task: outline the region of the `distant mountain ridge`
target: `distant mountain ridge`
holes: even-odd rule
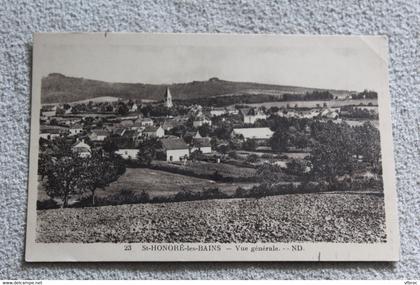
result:
[[[86,100],[101,97],[117,97],[123,99],[142,100],[162,100],[166,89],[169,86],[174,100],[182,100],[220,96],[231,96],[247,94],[263,94],[276,95],[280,96],[287,93],[292,94],[302,94],[316,90],[328,90],[324,89],[300,87],[278,85],[249,82],[237,82],[221,80],[217,78],[211,78],[206,81],[196,81],[185,83],[161,84],[125,83],[113,83],[83,78],[69,77],[59,73],[52,73],[42,79],[41,94],[41,99],[42,103],[65,103]],[[345,95],[351,92],[344,90],[329,90],[333,95]]]

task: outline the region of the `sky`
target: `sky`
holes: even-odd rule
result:
[[[241,81],[320,88],[361,91],[365,89],[381,91],[387,83],[387,45],[384,37],[376,37],[300,36],[250,35],[246,36],[191,34],[107,34],[99,33],[89,34],[74,33],[70,34],[35,34],[34,70],[35,76],[42,77],[54,72],[70,76],[101,80],[110,82],[148,83],[165,84],[207,80],[213,76],[224,80]]]

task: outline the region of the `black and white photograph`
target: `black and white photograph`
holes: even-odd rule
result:
[[[80,251],[99,245],[107,247],[104,252],[87,258],[97,260],[154,260],[153,256],[171,255],[160,260],[344,260],[393,260],[398,258],[398,231],[396,214],[387,71],[387,43],[384,37],[237,35],[145,34],[81,33],[77,34],[35,34],[33,65],[33,84],[27,251],[27,259],[48,261],[56,253],[59,260],[86,260],[84,253],[71,250],[80,245]]]

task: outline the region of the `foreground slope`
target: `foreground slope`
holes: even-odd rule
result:
[[[383,197],[360,194],[302,194],[267,197],[259,199],[236,199],[196,201],[160,204],[145,204],[83,208],[46,210],[38,211],[37,242],[188,242],[296,242],[300,241],[339,242],[385,242]]]

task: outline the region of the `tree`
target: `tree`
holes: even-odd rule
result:
[[[120,102],[117,108],[117,114],[121,115],[125,115],[129,113],[129,109],[125,103],[121,102]]]
[[[47,174],[48,173],[49,165],[52,161],[51,162],[51,157],[44,152],[40,152],[39,154],[38,165],[38,175],[42,176],[41,177],[41,182]]]
[[[275,131],[272,137],[270,138],[269,143],[271,147],[272,150],[278,152],[283,152],[287,150],[287,148],[289,141],[289,136],[287,132],[286,131],[278,130],[280,131]]]
[[[255,163],[257,162],[259,158],[258,155],[254,154],[250,154],[250,156],[249,154],[246,160],[247,163]]]
[[[204,156],[201,150],[197,149],[198,150],[193,151],[190,156],[190,158],[194,161],[196,161],[203,160]]]
[[[104,140],[103,146],[103,150],[111,155],[117,150],[118,150],[118,147],[114,141],[110,137],[106,137]]]
[[[203,137],[206,137],[210,135],[211,131],[211,127],[207,124],[204,124],[198,128],[198,130],[199,134]]]
[[[156,159],[157,150],[160,146],[158,140],[155,138],[145,138],[140,142],[139,147],[139,151],[137,155],[137,159],[140,166],[146,167],[150,166],[151,162],[155,159]]]
[[[243,149],[250,151],[254,151],[255,150],[257,145],[255,140],[253,139],[246,139],[248,140],[244,141],[242,145]]]
[[[329,122],[316,126],[316,138],[317,142],[313,148],[311,154],[311,160],[313,167],[313,174],[318,178],[326,178],[330,184],[336,181],[336,177],[351,173],[355,166],[356,161],[353,155],[355,154],[355,147],[362,147],[356,145],[354,133],[349,125],[345,124],[340,125]]]
[[[82,175],[85,170],[84,163],[86,159],[80,158],[76,153],[71,156],[62,157],[58,159],[53,161],[53,163],[49,164],[46,172],[47,180],[45,186],[47,195],[53,198],[57,197],[61,199],[63,208],[68,207],[68,201],[71,195],[78,194],[82,193],[83,190],[82,185]]]
[[[263,163],[257,170],[257,177],[258,177],[262,180],[262,184],[268,187],[271,187],[272,185],[282,181],[283,176],[283,172],[280,166],[273,164],[267,163]]]
[[[292,159],[291,161],[287,162],[287,173],[294,175],[301,176],[307,174],[309,168],[310,171],[311,167],[311,163],[309,161],[305,160]]]
[[[94,153],[90,159],[88,159],[83,163],[84,171],[82,174],[81,185],[86,191],[90,191],[92,200],[92,206],[96,205],[95,204],[95,193],[97,189],[103,189],[107,186],[112,182],[116,181],[121,174],[125,172],[125,168],[124,164],[120,163],[118,158],[105,158],[96,153]],[[124,170],[121,169],[122,166]]]

